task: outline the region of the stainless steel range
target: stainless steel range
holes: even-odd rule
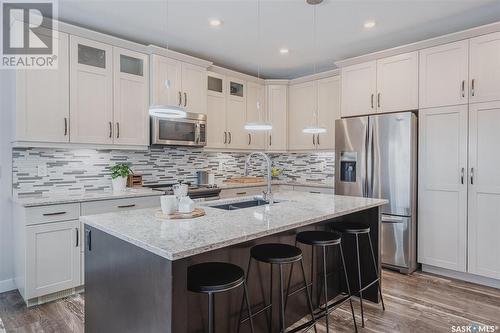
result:
[[[188,196],[192,199],[197,199],[202,198],[212,200],[216,200],[220,198],[221,189],[216,186],[204,185],[192,185],[189,183],[185,182],[183,183],[188,185]],[[144,185],[144,187],[150,188],[154,190],[161,191],[165,193],[165,195],[174,195],[172,186],[178,183],[166,183],[164,184],[158,184]]]

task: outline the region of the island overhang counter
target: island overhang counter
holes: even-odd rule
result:
[[[211,207],[219,204],[243,201],[252,198],[242,198],[200,203],[207,215],[199,218],[186,220],[164,220],[156,217],[158,209],[146,209],[80,217],[85,226],[85,326],[87,332],[164,332],[187,333],[204,331],[207,319],[207,300],[205,295],[192,293],[187,290],[187,267],[197,263],[215,261],[230,262],[246,268],[252,246],[263,243],[279,243],[294,244],[296,233],[306,230],[331,230],[337,221],[369,224],[378,267],[380,271],[380,206],[386,204],[387,200],[298,192],[277,192],[275,196],[275,204],[229,211]],[[216,332],[236,332],[242,295],[240,289],[216,295]],[[248,281],[252,307],[257,309],[269,302],[270,284],[276,284],[278,280],[269,265],[256,264],[250,273]],[[312,292],[314,306],[320,305],[321,285],[319,263],[322,258],[317,255],[313,256],[309,246],[302,246],[308,281],[313,280]],[[329,295],[335,296],[346,289],[338,268],[337,253],[331,250],[328,254],[329,277]],[[289,298],[286,317],[289,325],[308,314],[306,298],[297,293]],[[343,241],[349,278],[352,290],[357,290],[357,274],[354,243],[347,236]],[[360,254],[365,284],[376,278],[367,239]],[[255,318],[254,323],[258,332],[267,331],[267,315],[263,314]],[[364,292],[364,296],[371,301],[379,302],[375,284]],[[292,279],[292,290],[300,285],[299,274],[293,274]],[[271,310],[273,318],[277,319],[277,300]],[[278,288],[274,285],[272,298],[277,299]],[[249,332],[248,326],[243,323],[241,332]]]

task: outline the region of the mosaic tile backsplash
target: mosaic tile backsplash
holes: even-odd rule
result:
[[[171,183],[178,180],[196,182],[196,170],[205,170],[215,173],[216,179],[222,180],[232,176],[241,176],[244,172],[244,166],[247,153],[206,152],[201,149],[162,147],[141,151],[35,148],[14,148],[13,153],[13,194],[19,197],[40,194],[61,194],[68,192],[98,191],[111,189],[111,178],[109,168],[118,163],[127,163],[135,173],[143,175],[144,184],[163,183]],[[283,170],[279,180],[299,182],[313,182],[327,184],[333,184],[334,169],[334,152],[320,152],[316,153],[298,153],[270,154],[274,166]],[[264,161],[254,158],[250,168],[250,175],[263,175],[265,171]],[[38,164],[47,164],[47,176],[38,176]]]

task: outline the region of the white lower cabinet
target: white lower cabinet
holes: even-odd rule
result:
[[[79,220],[71,220],[73,221],[56,222],[30,226],[26,227],[26,275],[30,277],[26,282],[26,298],[30,298],[42,296],[81,285],[81,267],[80,263],[81,257],[81,245],[79,237],[80,231]]]
[[[84,246],[83,225],[79,220],[80,215],[97,214],[127,210],[155,207],[160,207],[159,196],[153,196],[128,198],[77,203],[28,207],[16,206],[14,211],[15,221],[14,233],[15,243],[14,249],[15,255],[15,283],[28,306],[39,304],[69,295],[82,289],[84,282]]]
[[[467,185],[465,173],[467,169],[467,105],[420,110],[419,117],[419,204],[418,213],[419,219],[418,258],[421,263],[462,272],[466,272],[467,214]]]
[[[476,104],[421,110],[419,116],[419,230],[419,262],[427,265],[469,273],[489,278],[500,279],[500,244],[497,239],[500,232],[500,176],[498,146],[500,139],[500,101]]]
[[[491,102],[487,103],[471,104],[469,112],[469,174],[468,197],[469,208],[468,213],[468,272],[491,278],[500,279],[500,243],[498,239],[500,232],[500,157],[498,144],[500,140],[500,102]]]

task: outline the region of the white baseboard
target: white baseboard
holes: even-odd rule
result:
[[[9,291],[16,289],[16,287],[13,279],[6,279],[8,280],[4,280],[0,281],[0,293],[6,292]]]
[[[433,274],[440,275],[456,279],[487,286],[495,288],[500,289],[500,280],[484,277],[476,275],[470,273],[460,272],[428,265],[422,264],[422,272],[428,272]]]

